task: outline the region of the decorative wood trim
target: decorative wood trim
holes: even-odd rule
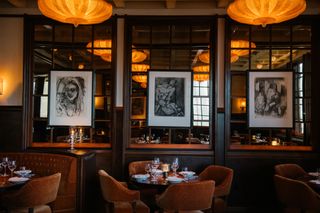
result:
[[[31,145],[32,148],[68,148],[71,146],[67,143],[56,143],[38,142],[32,142]],[[111,144],[107,143],[76,143],[75,146],[75,148],[111,148]]]
[[[261,151],[304,151],[309,152],[313,151],[311,146],[279,146],[261,145],[239,145],[231,144],[229,150],[243,150],[250,151],[254,150]]]
[[[140,149],[191,149],[193,150],[197,149],[204,150],[212,149],[212,145],[198,144],[131,144],[130,143],[129,148]]]

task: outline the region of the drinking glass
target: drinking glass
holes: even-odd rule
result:
[[[10,161],[9,160],[8,167],[11,172],[11,177],[13,177],[13,172],[16,168],[16,161],[14,160]]]
[[[175,158],[172,163],[171,166],[172,171],[173,169],[173,175],[176,176],[177,169],[179,168],[179,162],[178,158]]]
[[[2,160],[2,166],[4,167],[4,171],[3,176],[8,176],[8,174],[6,172],[6,168],[8,165],[8,161],[9,161],[8,157],[4,157]]]

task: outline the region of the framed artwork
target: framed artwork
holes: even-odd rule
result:
[[[176,127],[178,128],[191,127],[192,121],[192,79],[192,72],[188,71],[156,71],[152,70],[148,72],[148,104],[147,125],[157,127]]]
[[[131,100],[131,119],[146,119],[146,97],[132,97]]]
[[[93,112],[93,75],[92,71],[56,71],[52,70],[54,71],[50,71],[49,82],[49,126],[92,126]]]
[[[293,128],[293,71],[249,71],[248,74],[248,123],[249,127],[270,128]]]

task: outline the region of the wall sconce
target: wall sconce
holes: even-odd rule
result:
[[[246,106],[246,99],[242,99],[240,102],[240,108],[242,112],[245,112]]]
[[[3,80],[4,79],[0,78],[0,95],[3,95]]]

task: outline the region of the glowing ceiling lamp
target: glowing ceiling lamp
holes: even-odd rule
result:
[[[91,42],[89,42],[86,47],[88,48],[87,51],[92,52],[92,47],[94,47],[93,54],[100,56],[103,60],[110,62],[111,62],[112,58],[112,49],[111,51],[112,44],[112,40],[108,39],[107,40],[103,39],[98,39]],[[100,49],[97,49],[98,48]]]
[[[147,58],[147,54],[145,52],[136,50],[133,50],[132,53],[132,62],[134,63],[138,63],[143,61]]]
[[[199,82],[204,81],[210,80],[209,79],[209,74],[205,74],[208,73],[209,73],[209,69],[210,69],[209,65],[201,65],[199,66],[195,66],[194,65],[193,70],[195,73],[193,76],[193,78],[194,80]]]
[[[249,41],[245,40],[232,40],[231,43],[231,49],[232,47],[231,54],[231,63],[232,63],[236,62],[239,58],[240,56],[244,56],[249,54],[249,49],[251,44],[251,49],[257,48],[254,42],[249,43]]]
[[[136,82],[140,83],[140,85],[142,88],[146,88],[147,84],[147,75],[134,75],[132,76],[132,80],[134,80]]]
[[[76,28],[79,24],[83,24],[87,25],[90,24],[95,24],[100,23],[110,18],[112,14],[112,5],[103,0],[38,0],[38,5],[39,9],[43,15],[63,23],[68,23],[73,24]]]
[[[264,27],[268,24],[278,23],[289,20],[296,17],[306,10],[306,0],[236,0],[227,7],[227,13],[232,19],[241,23],[253,25],[261,25]]]
[[[133,71],[131,72],[147,72],[148,69],[150,69],[150,65],[146,64],[132,64],[131,70]]]
[[[204,63],[207,63],[207,65],[210,61],[210,54],[207,50],[206,52],[203,52],[198,56],[200,61]]]

